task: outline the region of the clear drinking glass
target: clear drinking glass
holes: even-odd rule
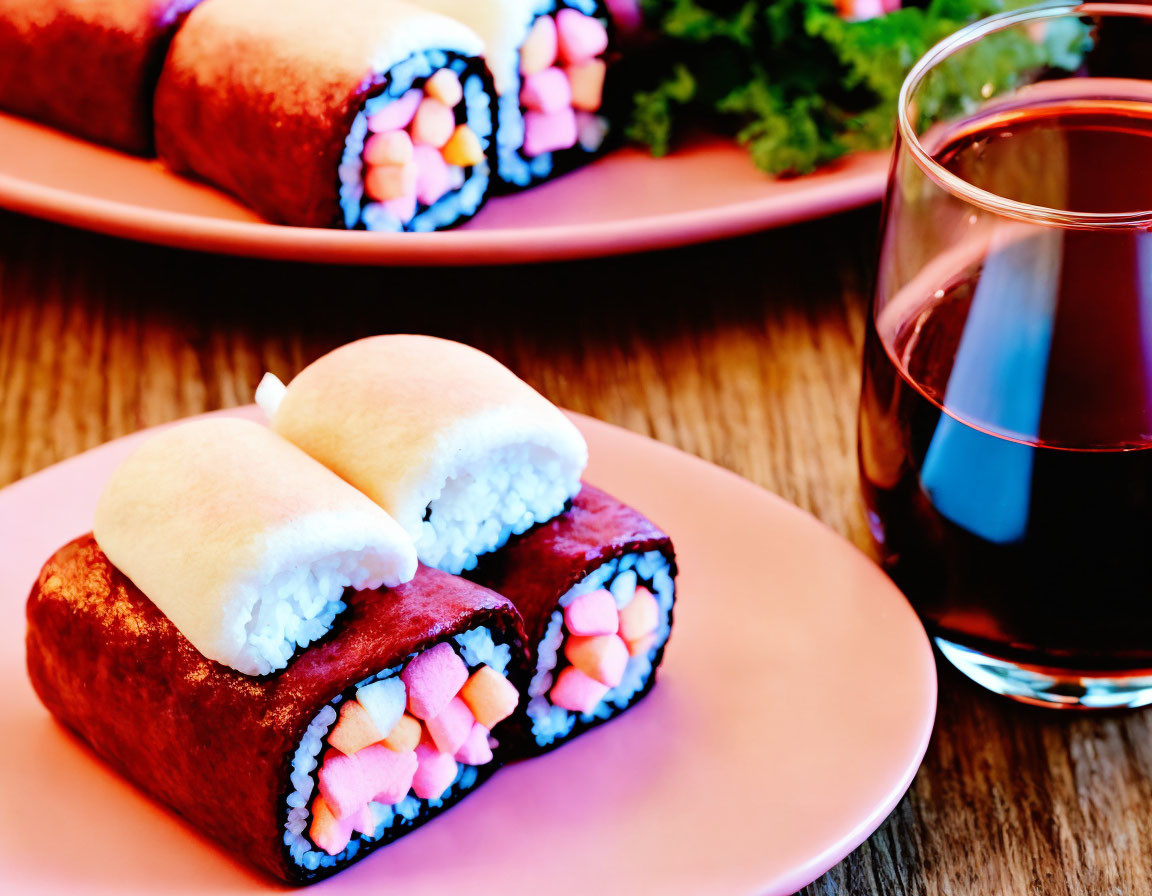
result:
[[[866,342],[859,434],[861,480],[871,526],[887,569],[911,599],[945,657],[981,685],[1019,700],[1056,707],[1134,706],[1152,702],[1152,235],[1152,6],[1093,3],[1034,7],[977,22],[936,46],[911,72],[901,93],[896,150],[888,188],[877,284]]]

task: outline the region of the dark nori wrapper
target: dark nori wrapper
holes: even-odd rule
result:
[[[331,633],[298,654],[284,670],[257,679],[203,657],[145,595],[109,562],[90,534],[65,545],[46,563],[27,601],[27,664],[33,687],[49,710],[121,774],[235,853],[287,883],[302,884],[330,875],[346,865],[309,871],[293,863],[283,842],[292,758],[308,725],[324,705],[359,682],[440,641],[482,624],[489,626],[498,642],[513,643],[512,678],[524,694],[526,654],[521,620],[507,599],[465,580],[421,565],[413,582],[394,589],[349,594]],[[448,806],[396,827],[400,836]],[[362,843],[357,860],[395,837]],[[510,735],[511,721],[496,727],[497,738]],[[493,769],[484,766],[477,784]]]
[[[660,551],[668,558],[673,576],[677,573],[672,539],[642,514],[601,490],[585,483],[567,512],[516,537],[498,551],[484,557],[470,577],[506,597],[517,607],[523,619],[531,656],[531,670],[535,669],[539,644],[561,596],[601,564],[628,554]],[[515,746],[521,757],[546,752],[623,711],[616,711],[607,719],[585,722],[578,719],[569,735],[544,748],[537,744],[523,702],[518,713]],[[664,652],[663,645],[656,654],[649,680],[629,705],[633,705],[651,689]]]

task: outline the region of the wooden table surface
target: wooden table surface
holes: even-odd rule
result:
[[[327,268],[211,257],[122,242],[0,213],[0,485],[132,430],[207,410],[246,403],[266,368],[286,380],[312,359],[349,339],[378,332],[429,332],[469,342],[497,356],[557,403],[663,440],[735,471],[796,503],[871,552],[857,484],[854,444],[859,355],[879,214],[871,208],[833,219],[715,245],[637,257],[552,266],[420,271]],[[867,843],[808,889],[805,894],[1152,894],[1152,713],[1073,715],[1022,707],[984,693],[941,664],[938,721],[926,760],[907,797]]]

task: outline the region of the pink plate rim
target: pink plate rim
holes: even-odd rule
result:
[[[593,221],[465,229],[426,234],[383,234],[288,226],[220,217],[146,205],[63,187],[9,170],[0,162],[0,207],[63,224],[127,239],[185,249],[266,259],[361,265],[490,265],[555,261],[620,255],[723,239],[845,211],[877,201],[882,196],[887,172],[887,152],[852,155],[814,174],[777,183],[779,190],[749,178],[747,199],[718,200],[714,205]],[[80,158],[99,177],[112,151],[86,143],[86,154],[75,138],[0,113],[0,138],[25,141],[37,151],[66,152],[69,160]],[[601,161],[564,178],[586,177]],[[707,177],[704,158],[691,176]],[[645,158],[644,166],[660,166],[664,159]],[[616,153],[631,159],[638,150],[621,150]],[[156,165],[155,160],[139,159],[140,166]],[[705,145],[731,146],[712,138]],[[513,202],[519,197],[501,197],[497,202]],[[728,157],[719,157],[718,164],[732,164]]]
[[[690,880],[710,879],[719,888],[726,881],[734,886],[723,891],[784,896],[801,888],[832,868],[873,833],[904,795],[916,774],[932,734],[937,694],[934,658],[927,637],[908,603],[863,553],[806,512],[732,473],[675,448],[574,412],[571,416],[594,446],[601,448],[599,469],[594,452],[590,480],[617,489],[623,480],[651,468],[660,470],[659,481],[663,482],[674,467],[681,470],[685,480],[701,477],[711,481],[704,501],[719,501],[714,495],[743,496],[754,503],[763,501],[769,516],[777,518],[770,528],[779,533],[796,533],[801,551],[819,544],[821,556],[850,575],[844,582],[848,592],[827,603],[813,595],[789,594],[824,606],[823,610],[798,605],[794,611],[810,621],[813,613],[826,614],[855,603],[851,616],[866,620],[875,633],[885,629],[888,648],[899,646],[898,656],[891,653],[875,660],[875,668],[890,667],[880,678],[894,680],[897,673],[909,703],[893,702],[895,697],[871,701],[868,694],[834,692],[857,712],[856,725],[863,717],[878,722],[883,730],[869,738],[877,743],[847,742],[838,737],[826,740],[820,764],[833,754],[836,758],[835,769],[819,766],[832,773],[824,779],[805,779],[788,786],[794,791],[813,795],[820,806],[830,792],[846,784],[842,776],[877,775],[868,785],[868,797],[855,787],[851,809],[837,802],[835,823],[819,815],[800,824],[813,825],[822,832],[818,843],[804,841],[804,848],[777,863],[770,875],[767,861],[749,857],[748,846],[735,847],[744,858],[728,869],[709,862],[710,856],[682,857],[688,864],[675,874],[693,869],[674,891],[690,891]],[[378,856],[353,866],[322,887],[333,892],[366,893],[369,882],[389,879],[376,876],[386,867],[400,876],[393,881],[399,888],[433,882],[441,872],[423,874],[430,856],[459,836],[456,824],[463,824],[468,803],[473,804],[473,817],[492,817],[491,813],[509,813],[508,798],[548,800],[548,791],[539,789],[542,782],[560,773],[580,776],[590,761],[603,756],[610,765],[619,760],[618,752],[622,747],[609,732],[668,730],[663,726],[682,723],[685,709],[673,699],[677,685],[686,686],[688,645],[683,637],[673,645],[665,683],[619,721],[560,749],[556,753],[506,769],[441,821],[381,851]],[[11,532],[7,549],[27,547],[48,535],[30,530],[47,525],[60,540],[78,533],[64,532],[78,521],[56,517],[42,499],[55,490],[77,489],[86,505],[99,487],[92,474],[98,473],[157,427],[128,435],[33,474],[0,490],[0,512],[11,514],[13,508],[39,507],[43,519],[27,532]],[[808,736],[818,732],[826,738],[841,722],[838,715],[828,720],[829,707],[807,707],[797,718],[780,717],[768,723],[780,729],[775,735],[784,744],[796,739],[813,746]],[[220,892],[263,891],[269,882],[225,861],[222,865],[213,864],[212,880],[223,874]],[[132,795],[126,808],[130,810],[126,823],[136,827],[159,823],[168,813],[151,802]],[[67,771],[86,787],[94,770],[85,750],[79,756],[75,743],[59,742],[52,736],[52,747],[77,765]],[[157,833],[159,852],[152,863],[162,862],[163,851],[183,843],[189,832],[184,826],[168,827],[166,821]],[[682,624],[691,624],[689,617],[702,621],[701,611],[719,612],[719,595],[698,595],[695,608],[684,605]],[[34,861],[12,868],[14,892],[25,892],[25,887],[41,878],[39,866]],[[711,788],[714,776],[721,789],[731,781],[739,782],[748,769],[716,768],[690,786],[698,786],[703,779]],[[129,798],[121,783],[110,772],[90,781],[93,789]],[[710,569],[714,560],[700,556],[698,544],[694,556],[688,556],[692,548],[679,550],[685,570],[691,564],[698,585],[706,561]],[[26,567],[36,558],[7,556],[5,566],[14,561],[8,573],[0,567],[0,580],[14,577],[15,566]],[[260,418],[254,406],[218,411],[206,416],[224,415]],[[742,819],[745,825],[756,819],[772,818],[773,806],[759,806]],[[857,638],[844,626],[833,636],[833,643],[851,643]],[[900,735],[893,735],[881,721],[900,717]],[[785,815],[766,825],[765,834],[789,824]],[[567,892],[585,892],[576,878],[559,888]],[[595,843],[598,835],[575,823],[576,837],[587,836]],[[576,781],[570,787],[597,786],[595,773],[586,782]],[[190,839],[187,847],[198,856],[205,846]],[[643,871],[639,878],[634,871],[622,877],[635,883],[651,871]],[[392,851],[397,860],[390,865],[379,859]],[[875,752],[880,741],[892,750],[885,755]],[[487,873],[495,874],[499,863],[494,855]],[[824,720],[812,729],[807,721],[824,715]],[[861,600],[866,601],[867,614],[859,617]],[[838,670],[834,681],[842,684],[842,668]],[[6,664],[12,660],[2,649],[0,653]],[[676,771],[680,766],[670,765],[661,772]],[[775,771],[769,776],[776,781],[783,772]],[[803,757],[791,756],[791,761],[803,763]],[[0,605],[0,610],[10,612],[12,608]],[[574,817],[580,818],[587,810],[580,810]],[[187,881],[178,888],[188,891]],[[781,660],[783,668],[793,660]],[[681,667],[678,671],[671,667],[678,662]],[[712,598],[711,604],[698,598]],[[760,833],[750,829],[745,835]],[[491,892],[481,887],[475,892]],[[5,811],[10,820],[17,817]],[[667,514],[670,503],[661,512]],[[724,537],[713,533],[710,538]],[[707,640],[702,630],[699,637]]]

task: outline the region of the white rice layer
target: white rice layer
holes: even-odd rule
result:
[[[529,701],[526,711],[532,721],[532,731],[539,746],[547,746],[567,736],[579,721],[587,723],[608,718],[629,706],[636,694],[644,688],[654,671],[653,662],[657,653],[666,643],[670,634],[675,585],[667,558],[659,550],[641,554],[629,554],[598,567],[561,597],[538,648],[537,665],[528,689]],[[579,595],[607,587],[621,609],[631,601],[638,585],[644,585],[655,597],[660,611],[654,644],[647,652],[630,658],[621,683],[609,691],[590,713],[575,713],[549,703],[547,696],[554,681],[553,671],[557,666],[565,635],[563,609]]]
[[[379,560],[359,548],[340,552],[306,563],[279,570],[258,588],[259,594],[253,606],[252,614],[245,624],[245,644],[236,668],[252,669],[251,674],[264,675],[286,666],[295,652],[322,637],[329,631],[336,616],[347,607],[341,599],[346,589],[360,590],[378,588],[391,570],[382,568]]]
[[[394,806],[373,802],[369,806],[376,820],[376,830],[370,837],[356,832],[343,852],[334,857],[314,847],[307,834],[311,820],[309,806],[316,784],[315,777],[319,758],[330,730],[338,717],[338,707],[345,697],[341,694],[321,709],[309,725],[293,758],[290,778],[292,790],[286,799],[287,811],[283,839],[294,862],[310,871],[347,863],[355,857],[363,842],[379,840],[393,826],[412,822],[426,810],[439,808],[476,785],[479,775],[478,767],[459,763],[456,779],[440,798],[424,801],[411,793]],[[511,648],[508,644],[496,643],[487,627],[479,626],[454,637],[454,645],[471,672],[482,665],[488,665],[501,674],[505,674],[511,658]],[[393,677],[417,654],[412,654],[401,664],[384,670],[358,683],[356,690],[372,682]]]
[[[478,556],[500,549],[510,538],[558,515],[579,491],[581,469],[563,460],[552,450],[537,445],[521,443],[510,445],[486,457],[483,464],[459,470],[445,482],[438,496],[430,502],[415,545],[420,560],[426,564],[456,574],[476,568]]]

